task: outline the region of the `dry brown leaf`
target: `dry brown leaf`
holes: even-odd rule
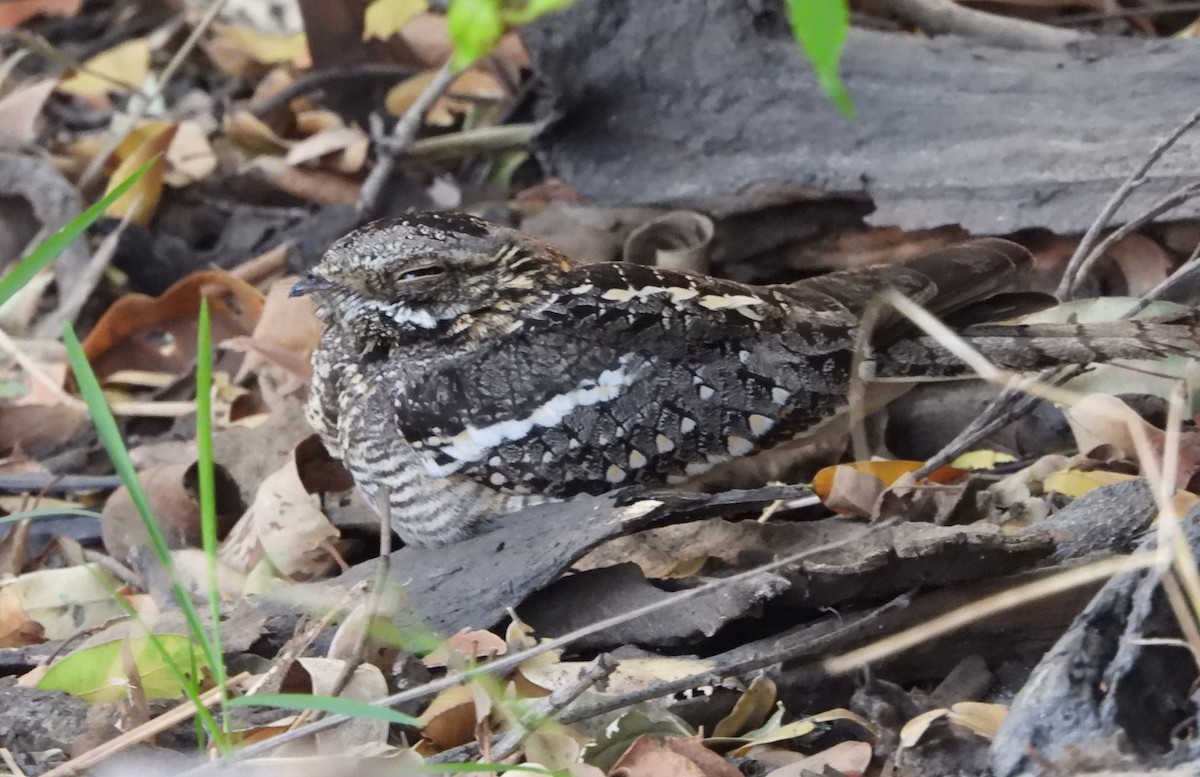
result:
[[[428,654],[422,658],[422,663],[429,668],[446,667],[450,661],[452,653],[457,654],[460,662],[464,664],[468,661],[484,661],[505,654],[508,646],[504,639],[489,631],[464,629],[449,638]]]
[[[39,15],[45,15],[65,17],[74,16],[79,12],[83,0],[8,0],[0,4],[0,29],[11,29],[17,27],[25,21]]]
[[[288,152],[285,159],[289,165],[298,165],[321,160],[339,173],[354,173],[359,171],[365,163],[369,146],[369,138],[359,128],[340,125],[326,128],[295,143]]]
[[[139,89],[149,72],[151,61],[151,48],[147,38],[133,38],[100,53],[85,62],[83,70],[59,83],[57,90],[96,102],[107,103],[107,93],[119,90],[118,84],[124,84],[133,89]]]
[[[56,79],[45,79],[18,88],[0,100],[0,150],[19,150],[33,143],[36,137],[36,126],[44,105],[57,83]]]
[[[22,608],[20,598],[14,594],[0,593],[0,648],[19,647],[43,643],[46,639],[45,631],[41,624],[29,618]]]
[[[470,110],[471,102],[465,98],[496,100],[505,97],[505,91],[495,77],[483,71],[472,69],[460,74],[447,90],[447,96],[440,98],[427,113],[426,123],[436,126],[449,126],[455,123],[460,115]],[[394,116],[402,115],[416,100],[432,79],[435,71],[430,70],[407,79],[390,89],[385,99],[386,109]]]
[[[477,718],[477,697],[471,685],[458,685],[444,690],[436,696],[421,716],[422,726],[422,735],[436,753],[474,740]]]
[[[125,194],[110,204],[104,213],[110,217],[121,219],[128,215],[133,222],[147,227],[152,220],[162,193],[164,175],[167,163],[165,155],[175,136],[178,125],[159,122],[151,122],[136,128],[122,142],[116,151],[120,162],[110,178],[106,191],[111,191],[153,158],[153,163]]]
[[[687,756],[676,752],[666,744],[648,736],[639,736],[618,760],[610,772],[611,777],[662,777],[667,774],[676,777],[711,777],[708,773]],[[740,774],[735,769],[734,774]]]
[[[257,289],[219,269],[193,273],[182,279],[156,298],[138,294],[127,295],[117,300],[104,314],[83,343],[85,352],[97,374],[102,378],[120,370],[135,369],[180,373],[191,365],[195,357],[196,319],[202,296],[209,301],[213,342],[217,344],[233,337],[249,335],[255,327],[262,312],[263,296]]]
[[[767,773],[766,777],[806,777],[811,774],[827,774],[826,767],[847,777],[861,777],[870,765],[873,749],[870,743],[858,741],[847,741],[838,743],[827,749],[805,757],[793,763]]]

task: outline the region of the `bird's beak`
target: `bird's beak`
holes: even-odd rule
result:
[[[309,272],[299,281],[293,286],[290,292],[291,297],[303,296],[315,292],[326,292],[332,290],[335,286],[331,281],[313,272]]]

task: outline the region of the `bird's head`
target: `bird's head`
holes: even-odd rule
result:
[[[321,295],[320,315],[328,324],[335,323],[366,339],[460,332],[475,324],[486,324],[487,317],[510,315],[569,267],[567,259],[553,248],[516,231],[461,214],[422,213],[370,223],[335,242],[319,263],[292,288],[292,296],[314,293]]]

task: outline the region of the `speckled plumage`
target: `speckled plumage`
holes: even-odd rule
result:
[[[1029,254],[1006,240],[980,240],[912,263],[836,273],[791,285],[755,287],[704,276],[625,264],[574,265],[557,251],[517,232],[462,215],[420,214],[369,225],[338,241],[295,291],[321,293],[325,332],[315,356],[308,417],[332,453],[341,458],[373,505],[385,489],[392,525],[406,542],[437,546],[480,532],[490,518],[532,503],[637,484],[672,485],[793,439],[843,412],[859,319],[880,288],[892,286],[936,312],[950,312],[1002,288]],[[962,373],[963,367],[932,343],[915,337],[893,317],[877,331],[869,367],[878,375],[934,377]],[[1045,341],[1028,339],[1013,348],[1012,337],[994,328],[979,333],[1020,368],[1136,353],[1077,337],[1073,328]]]

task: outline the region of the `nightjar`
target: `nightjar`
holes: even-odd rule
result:
[[[366,225],[333,244],[321,262],[294,287],[293,294],[317,293],[324,334],[315,355],[307,416],[331,453],[341,459],[370,503],[388,511],[395,531],[408,543],[435,547],[484,531],[490,518],[530,504],[628,486],[681,484],[809,434],[844,414],[861,317],[883,288],[894,288],[939,315],[962,315],[976,302],[1002,292],[1030,258],[1025,248],[1001,239],[980,239],[908,262],[843,271],[787,285],[752,286],[706,276],[620,263],[576,265],[556,249],[519,232],[461,214],[416,214]],[[1005,367],[1023,369],[1198,349],[1193,324],[1114,325],[968,326],[959,330],[971,343]],[[928,338],[920,337],[899,316],[884,314],[865,347],[864,376],[874,381],[947,378],[965,373],[967,368]]]

